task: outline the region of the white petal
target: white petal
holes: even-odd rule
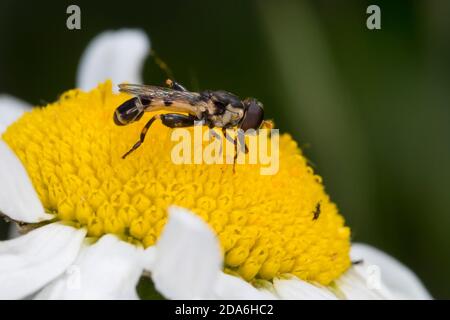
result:
[[[301,280],[295,277],[292,277],[288,279],[274,279],[274,287],[277,293],[282,299],[289,300],[337,300],[336,296],[326,289],[322,287],[311,284]]]
[[[368,268],[360,266],[352,266],[349,270],[340,277],[336,282],[338,290],[342,295],[342,299],[357,300],[374,300],[391,299],[393,298],[392,294],[381,281],[377,274],[377,270],[371,267]]]
[[[390,293],[388,298],[405,299],[428,299],[432,298],[417,276],[408,268],[392,257],[377,249],[364,244],[352,244],[351,256],[353,260],[357,260],[361,259],[365,262],[361,265],[354,266],[355,271],[362,275],[365,271],[366,276],[376,277],[378,272],[381,279],[381,288]]]
[[[6,143],[0,139],[0,212],[12,219],[18,221],[32,223],[43,221],[53,218],[53,216],[45,213],[42,205],[25,169],[22,165],[20,161]]]
[[[184,209],[172,206],[169,210],[169,220],[156,246],[156,254],[153,265],[149,268],[152,273],[152,277],[156,288],[161,294],[167,298],[174,299],[203,299],[212,297],[215,283],[218,279],[222,266],[222,256],[218,240],[214,233],[206,223],[197,216]]]
[[[272,299],[276,299],[276,296],[265,290],[261,290],[257,289],[250,284],[244,280],[237,277],[226,274],[222,272],[219,276],[218,280],[215,286],[214,294],[214,298],[218,299],[235,300],[257,300]]]
[[[152,246],[146,249],[145,249],[143,261],[147,269],[151,269],[155,262],[157,249],[156,250],[156,246]]]
[[[135,246],[120,240],[116,237],[112,235],[106,235],[93,245],[86,245],[75,262],[66,272],[66,273],[54,281],[37,295],[35,299],[139,299],[135,289],[143,269],[143,250]]]
[[[145,59],[149,52],[150,48],[150,41],[144,32],[140,30],[130,29],[123,29],[116,31],[106,31],[95,37],[89,44],[82,56],[79,67],[77,77],[77,87],[85,90],[89,90],[97,86],[99,82],[111,79],[114,85],[124,82],[135,83],[142,83],[141,73]]]
[[[14,97],[7,95],[2,94],[0,97],[0,135],[5,131],[8,126],[19,118],[25,111],[31,110],[31,106],[25,102]]]
[[[11,240],[0,242],[0,299],[17,299],[22,298],[34,292],[64,272],[68,266],[72,264],[78,253],[85,235],[85,230],[74,228],[55,223],[38,228],[21,237]]]

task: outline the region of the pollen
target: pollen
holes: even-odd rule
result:
[[[47,212],[55,214],[57,220],[88,229],[88,236],[95,238],[107,234],[114,234],[129,242],[148,247],[156,243],[167,221],[167,209],[171,204],[187,208],[207,222],[217,235],[223,251],[225,272],[237,275],[250,282],[292,274],[304,280],[328,285],[349,267],[350,232],[336,206],[325,192],[321,179],[308,165],[296,143],[288,134],[281,135],[279,142],[279,171],[274,175],[261,175],[258,164],[237,164],[234,171],[232,164],[175,164],[171,159],[171,150],[177,142],[172,141],[170,129],[157,122],[152,125],[142,146],[125,159],[121,157],[138,140],[140,131],[153,114],[145,114],[141,120],[126,126],[115,126],[113,119],[114,110],[131,96],[113,92],[111,82],[106,82],[90,92],[72,90],[65,93],[54,103],[29,111],[7,129],[2,137],[23,163]]]

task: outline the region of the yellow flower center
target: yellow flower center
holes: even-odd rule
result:
[[[9,127],[2,137],[14,151],[25,167],[46,210],[56,215],[57,219],[81,227],[86,227],[90,237],[99,237],[107,233],[119,235],[122,239],[148,247],[155,244],[167,220],[167,207],[173,204],[189,209],[207,222],[217,234],[223,250],[226,271],[240,276],[248,281],[255,279],[272,279],[283,274],[292,274],[302,279],[327,285],[342,274],[349,266],[350,230],[325,192],[320,177],[314,174],[296,144],[288,134],[280,136],[279,171],[274,175],[260,175],[260,165],[237,164],[235,174],[231,164],[209,164],[176,165],[171,160],[171,150],[176,143],[170,140],[171,129],[156,122],[151,128],[143,145],[125,160],[120,158],[137,140],[144,124],[152,114],[147,114],[137,123],[121,127],[115,125],[113,121],[114,110],[131,96],[112,93],[111,82],[106,82],[90,92],[75,90],[67,91],[58,101],[43,108],[34,108]]]

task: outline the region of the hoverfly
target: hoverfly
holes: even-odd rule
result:
[[[253,98],[247,98],[243,100],[231,93],[221,90],[214,91],[210,90],[199,92],[190,92],[177,82],[168,79],[166,83],[168,87],[162,87],[146,85],[128,84],[119,84],[120,91],[134,95],[135,97],[126,101],[116,109],[113,119],[116,125],[123,126],[140,120],[144,113],[163,110],[169,113],[155,115],[147,122],[141,132],[139,141],[121,158],[125,158],[143,143],[148,130],[155,120],[160,119],[162,124],[170,128],[190,127],[199,121],[210,128],[221,128],[224,136],[228,138],[226,134],[226,129],[236,127],[245,131],[249,129],[259,129],[264,122],[264,111],[262,103]],[[235,161],[237,157],[237,137],[233,141],[235,148]]]

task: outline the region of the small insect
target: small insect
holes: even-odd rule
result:
[[[319,218],[321,211],[321,202],[319,201],[316,205],[314,210],[313,213],[313,220],[317,220]]]
[[[355,260],[351,262],[353,266],[354,265],[359,265],[364,263],[364,260],[362,259],[358,259],[360,260]]]
[[[262,103],[253,98],[247,98],[243,100],[231,93],[221,90],[214,91],[210,90],[199,92],[190,92],[177,82],[168,79],[166,83],[168,87],[162,87],[146,85],[128,84],[119,84],[120,91],[135,95],[135,97],[125,102],[116,109],[113,119],[116,125],[123,126],[140,120],[144,113],[162,110],[170,113],[155,115],[147,122],[141,132],[139,141],[121,158],[125,158],[132,152],[141,146],[150,127],[155,120],[160,119],[162,124],[170,128],[188,127],[193,126],[195,122],[201,121],[205,126],[221,128],[225,137],[234,143],[235,151],[235,162],[237,157],[237,148],[238,138],[232,139],[226,134],[226,129],[236,127],[245,131],[249,129],[259,129],[264,122],[264,111]]]

